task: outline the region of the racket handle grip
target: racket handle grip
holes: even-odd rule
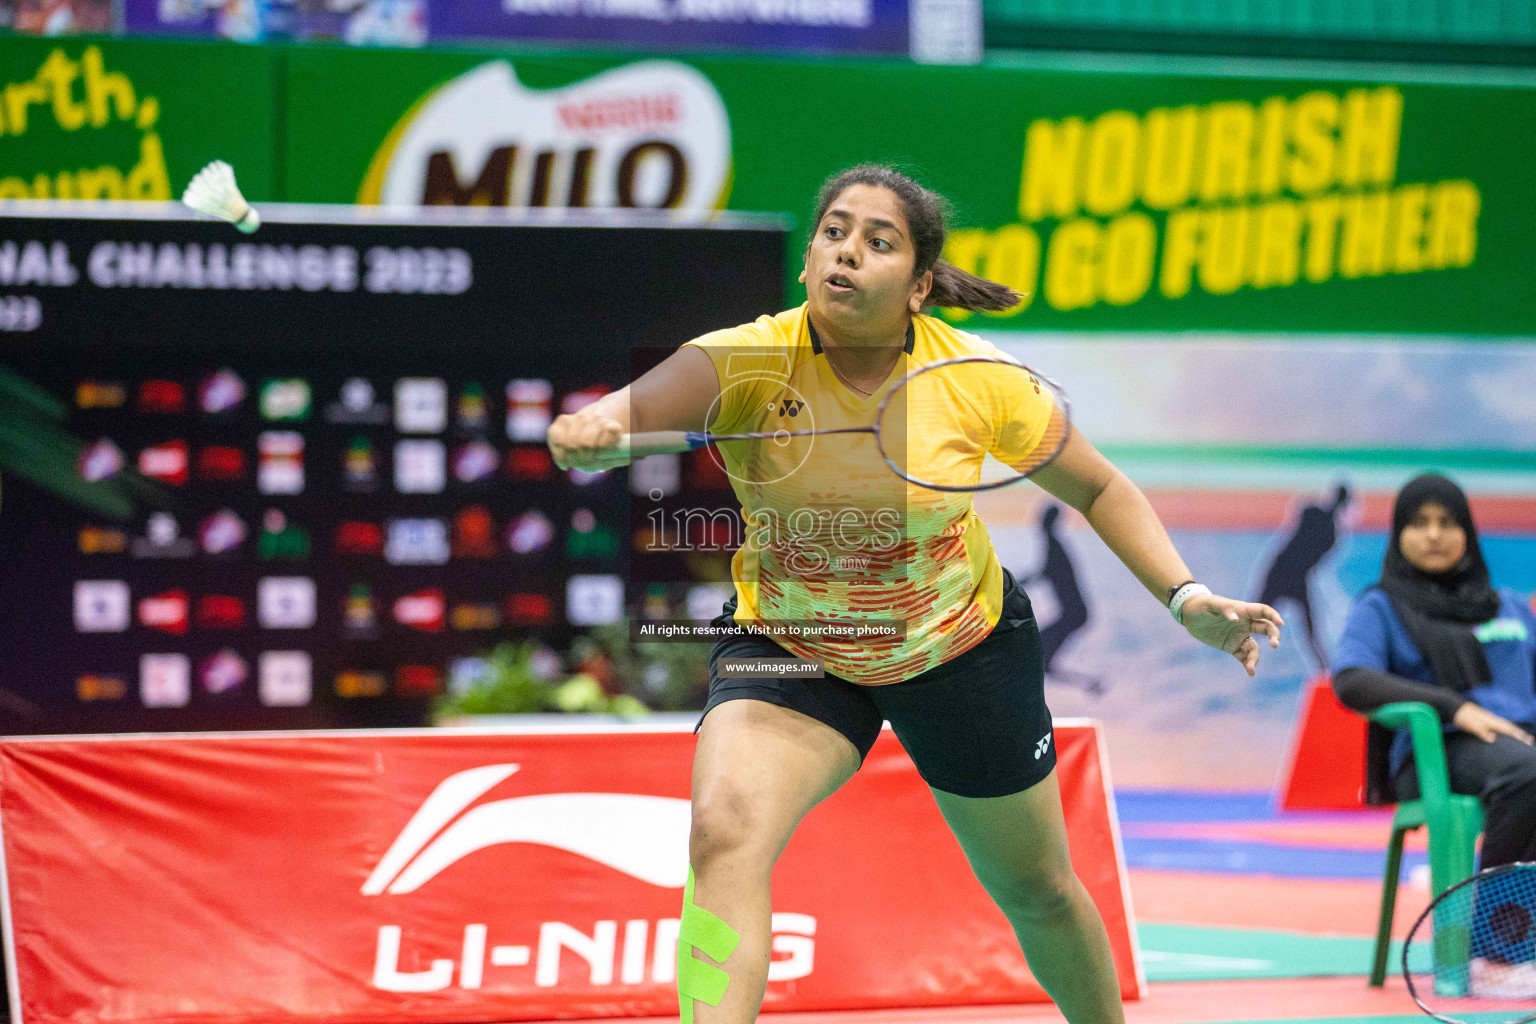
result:
[[[682,431],[653,431],[623,435],[613,449],[596,454],[583,468],[591,470],[611,468],[628,464],[634,460],[651,455],[680,453],[707,446],[710,442],[710,436],[704,432]]]

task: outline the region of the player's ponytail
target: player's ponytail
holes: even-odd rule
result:
[[[966,272],[941,259],[946,233],[945,223],[949,208],[947,200],[891,167],[877,164],[864,164],[847,169],[829,178],[819,190],[813,225],[818,225],[833,202],[847,189],[859,185],[883,188],[895,194],[902,203],[914,244],[915,256],[914,277],[932,270],[933,284],[925,304],[930,307],[956,308],[977,311],[1001,311],[1017,305],[1023,297],[1015,290]]]
[[[942,259],[938,259],[932,266],[933,282],[926,304],[933,307],[960,308],[973,311],[999,311],[1012,308],[1022,300],[1023,296],[1013,289],[969,273]]]

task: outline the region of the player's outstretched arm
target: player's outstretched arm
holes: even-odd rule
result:
[[[1148,590],[1165,603],[1171,589],[1193,578],[1150,504],[1139,488],[1074,429],[1064,448],[1050,464],[1036,472],[1031,479],[1048,492],[1081,513],[1109,547]],[[1256,672],[1260,647],[1252,634],[1266,635],[1272,648],[1278,647],[1282,617],[1268,605],[1231,599],[1212,594],[1198,594],[1187,599],[1180,610],[1181,623],[1200,642],[1233,654],[1251,676]]]
[[[709,426],[706,420],[720,393],[719,377],[708,355],[696,346],[683,346],[633,383],[604,397],[575,413],[558,416],[549,427],[547,442],[557,465],[563,469],[613,466],[613,459],[601,460],[602,453],[611,452],[624,434],[668,430],[699,431]]]

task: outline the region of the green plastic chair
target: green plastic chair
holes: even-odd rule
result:
[[[1370,985],[1380,987],[1385,979],[1405,834],[1422,826],[1427,827],[1431,883],[1434,896],[1475,873],[1475,845],[1483,826],[1483,810],[1477,797],[1453,794],[1450,790],[1440,717],[1432,707],[1422,702],[1402,702],[1385,705],[1367,717],[1372,721],[1390,729],[1409,728],[1421,797],[1397,804],[1388,849]]]

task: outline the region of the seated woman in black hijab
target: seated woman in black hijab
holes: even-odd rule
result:
[[[1536,614],[1512,591],[1493,588],[1464,492],[1446,477],[1426,473],[1405,484],[1394,504],[1392,533],[1379,582],[1356,599],[1332,663],[1333,685],[1342,703],[1362,714],[1396,701],[1421,701],[1435,708],[1446,725],[1445,747],[1452,790],[1481,798],[1486,812],[1482,867],[1536,858],[1536,696]],[[1398,796],[1409,800],[1419,793],[1408,731],[1400,730],[1391,747],[1392,776]]]

